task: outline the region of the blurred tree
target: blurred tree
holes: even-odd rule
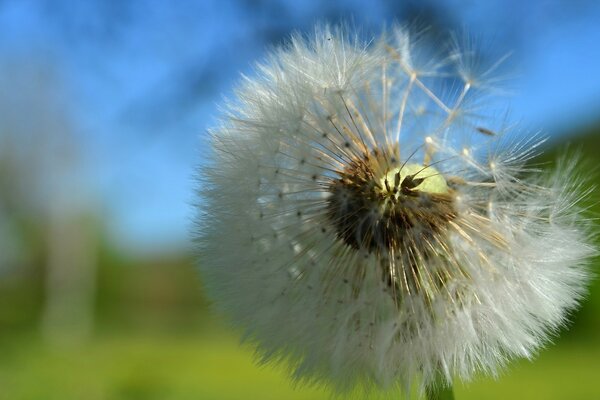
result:
[[[95,267],[95,238],[85,222],[90,210],[82,175],[81,159],[72,120],[68,112],[67,94],[51,62],[44,60],[16,59],[0,63],[0,84],[3,89],[0,94],[0,225],[1,253],[5,255],[2,260],[10,263],[16,274],[26,259],[43,264],[45,280],[45,297],[42,324],[43,333],[52,341],[82,339],[91,331],[93,315]]]

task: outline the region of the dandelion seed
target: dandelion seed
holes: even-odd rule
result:
[[[406,389],[417,380],[423,389],[450,383],[455,378],[469,379],[477,370],[493,374],[512,357],[530,357],[562,323],[583,295],[587,275],[583,266],[594,252],[586,224],[577,205],[583,194],[570,161],[550,175],[528,167],[526,162],[536,155],[542,141],[536,135],[514,140],[493,121],[482,119],[477,100],[489,90],[496,63],[476,77],[456,50],[443,63],[434,59],[419,60],[419,47],[402,28],[367,45],[337,29],[322,28],[309,39],[296,36],[286,46],[274,52],[252,78],[245,78],[229,105],[221,126],[212,132],[214,158],[202,172],[199,242],[202,256],[201,268],[210,296],[256,346],[263,361],[287,361],[298,381],[329,384],[342,393],[358,386],[388,388],[398,384]],[[460,88],[444,95],[441,86],[456,87]]]

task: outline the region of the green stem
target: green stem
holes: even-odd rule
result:
[[[442,385],[444,384],[439,384],[431,388],[426,388],[426,394],[427,400],[454,400],[454,396],[452,386]]]

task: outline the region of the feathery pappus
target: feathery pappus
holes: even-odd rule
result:
[[[575,176],[575,161],[564,159],[554,173],[532,168],[527,162],[539,153],[543,140],[537,135],[515,135],[499,121],[486,116],[484,98],[492,94],[497,63],[484,67],[470,49],[453,48],[439,58],[405,29],[397,28],[366,44],[343,29],[321,27],[308,37],[297,35],[258,65],[254,75],[243,79],[223,113],[220,126],[211,132],[213,155],[200,172],[198,235],[201,273],[211,298],[256,347],[261,360],[287,363],[296,381],[331,385],[339,393],[359,387],[408,387],[417,380],[424,389],[438,383],[450,384],[454,378],[469,379],[477,370],[492,374],[514,357],[531,357],[565,321],[567,313],[576,307],[585,290],[587,261],[594,254],[589,227],[578,203],[586,194],[585,184]]]

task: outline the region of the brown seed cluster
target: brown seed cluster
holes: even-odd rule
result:
[[[338,237],[351,247],[386,256],[392,253],[402,255],[409,246],[413,248],[419,243],[430,242],[434,235],[441,233],[456,215],[453,192],[450,188],[444,193],[436,193],[427,190],[424,182],[430,177],[424,173],[429,167],[425,166],[417,171],[407,175],[408,165],[400,163],[397,157],[391,156],[389,152],[374,150],[371,154],[367,154],[350,162],[340,174],[340,177],[332,182],[329,189],[331,194],[328,204],[328,216],[336,231]]]

